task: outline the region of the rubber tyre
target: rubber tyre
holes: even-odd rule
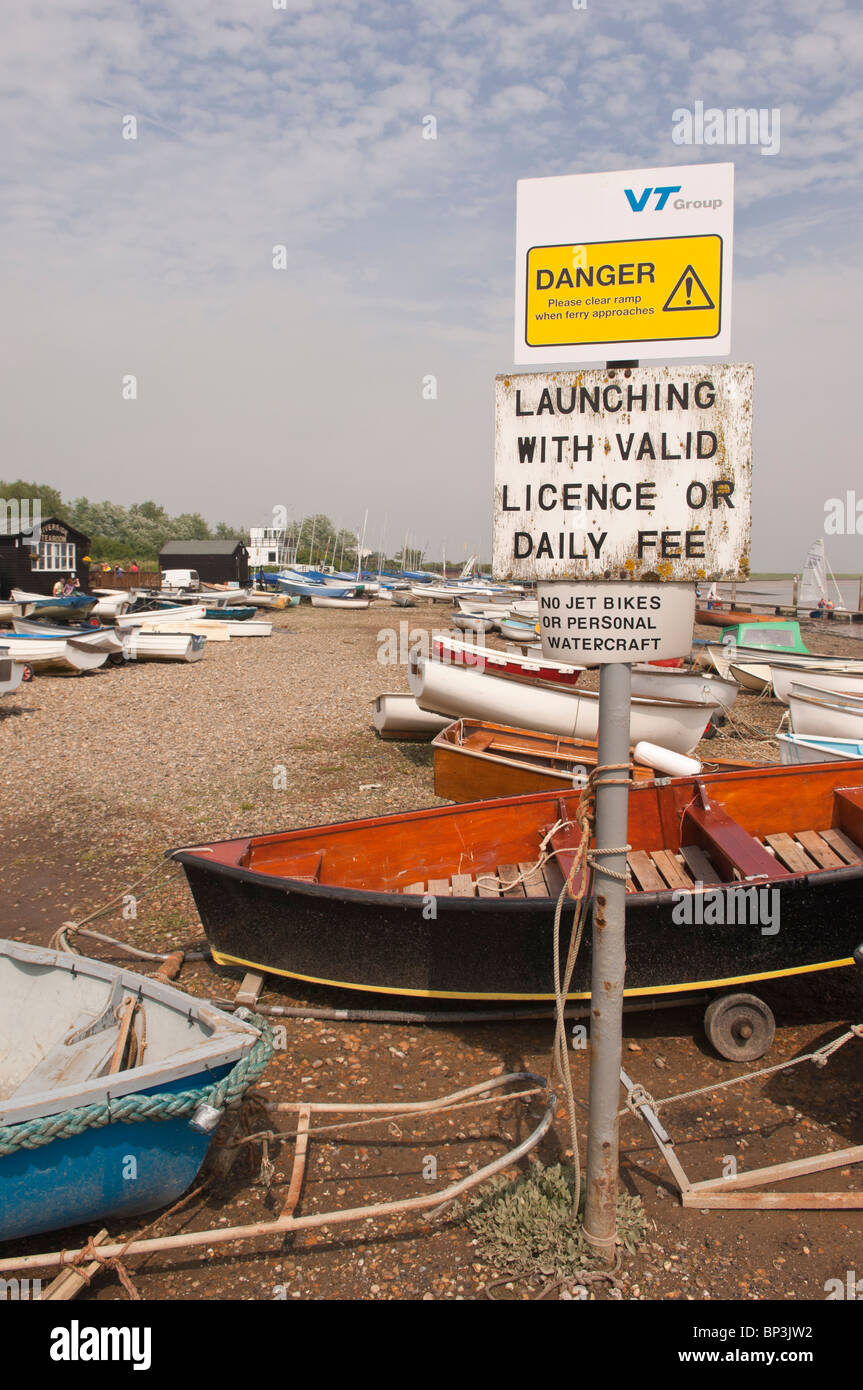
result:
[[[731,1061],[742,1062],[760,1059],[769,1050],[775,1035],[775,1021],[772,1011],[760,998],[752,994],[740,993],[723,995],[711,1002],[705,1012],[704,1026],[708,1039],[719,1055]]]

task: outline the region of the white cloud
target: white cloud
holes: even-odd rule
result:
[[[305,509],[327,508],[324,480],[346,507],[380,506],[403,531],[418,507],[416,477],[436,479],[420,507],[437,539],[488,531],[491,376],[509,365],[515,177],[734,157],[738,169],[736,318],[766,375],[805,322],[804,359],[850,345],[848,263],[856,260],[863,106],[857,80],[863,44],[859,10],[838,0],[757,0],[719,8],[702,0],[655,0],[576,11],[564,0],[436,0],[434,7],[379,0],[291,0],[285,12],[243,0],[168,0],[157,8],[106,0],[44,12],[25,0],[6,0],[4,54],[11,81],[0,119],[6,189],[4,294],[7,456],[20,461],[15,471],[57,482],[69,495],[87,491],[128,501],[144,494],[249,520],[271,507],[277,482]],[[782,153],[767,160],[755,149],[682,149],[671,143],[671,111],[699,99],[712,106],[781,106]],[[113,396],[115,379],[138,362],[146,385],[131,417]],[[414,387],[425,371],[440,376],[439,402],[422,404]],[[772,388],[758,398],[768,432],[786,404]],[[821,426],[838,457],[846,421],[837,415]],[[287,245],[291,269],[280,276],[269,264],[273,244]],[[140,117],[139,140],[121,140],[121,116]],[[423,141],[420,122],[430,112],[438,119],[438,141]],[[791,430],[787,456],[804,469],[804,447]],[[336,377],[350,403],[330,410]],[[767,476],[775,480],[788,461],[767,457]],[[783,280],[759,278],[779,266]]]

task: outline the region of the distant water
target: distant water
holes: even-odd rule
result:
[[[775,603],[790,607],[792,600],[792,580],[790,579],[764,580],[755,579],[736,585],[736,603],[748,599],[755,603],[764,604]],[[853,611],[857,611],[859,594],[859,583],[857,579],[845,580],[839,579],[837,585],[842,596],[843,606]],[[731,588],[730,583],[719,583],[717,587],[721,598],[730,598]],[[836,603],[835,591],[832,582],[828,579],[828,596]]]

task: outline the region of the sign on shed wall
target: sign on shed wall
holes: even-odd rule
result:
[[[751,521],[751,444],[753,367],[739,363],[709,366],[663,367],[501,375],[496,380],[494,574],[497,579],[528,580],[607,579],[675,581],[746,577]]]
[[[693,356],[694,351],[722,355],[730,351],[734,165],[723,163],[521,180],[517,187],[515,361],[521,364]]]

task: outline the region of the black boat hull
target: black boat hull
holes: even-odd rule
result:
[[[554,998],[552,965],[554,900],[439,898],[351,890],[279,879],[249,870],[201,861],[178,850],[174,856],[182,863],[216,962],[340,988],[411,996],[488,1000],[548,1000]],[[850,866],[761,888],[778,893],[780,919],[764,926],[742,922],[687,924],[673,920],[678,898],[672,891],[640,894],[627,901],[627,996],[649,996],[754,984],[760,980],[850,966],[863,932],[859,919],[863,866]],[[581,945],[570,998],[587,998],[590,991],[591,947],[589,929]],[[741,891],[730,886],[706,891],[716,907],[704,914],[728,917],[732,898],[735,918],[741,916]],[[562,925],[563,951],[568,943],[571,904],[565,904]]]

